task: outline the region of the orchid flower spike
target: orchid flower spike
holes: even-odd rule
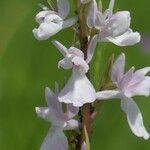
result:
[[[111,42],[119,46],[128,46],[133,45],[139,42],[141,38],[139,33],[137,32],[133,32],[131,28],[130,30],[130,23],[131,21],[130,12],[126,11],[119,11],[113,14],[113,9],[115,0],[110,0],[109,8],[107,10],[106,9],[104,13],[98,10],[98,8],[96,0],[92,0],[89,13],[87,17],[87,24],[89,28],[94,28],[98,30],[99,32],[99,42]]]
[[[33,28],[33,33],[36,39],[39,40],[46,40],[57,33],[61,30],[65,28],[70,27],[76,23],[77,19],[76,17],[70,18],[71,19],[66,19],[66,18],[68,15],[70,8],[68,0],[57,0],[57,4],[58,12],[51,10],[50,10],[44,6],[43,7],[43,11],[41,11],[36,15],[35,19],[38,24],[39,22],[39,27],[34,29]]]
[[[122,110],[126,113],[128,122],[131,129],[134,134],[139,137],[143,137],[145,139],[149,139],[150,136],[144,126],[143,121],[142,115],[137,105],[133,100],[132,97],[138,95],[149,96],[150,94],[150,77],[148,76],[144,76],[150,71],[150,67],[146,67],[142,69],[140,69],[134,72],[134,67],[133,67],[125,74],[124,75],[125,59],[125,55],[122,53],[117,59],[113,66],[112,73],[111,77],[113,82],[116,84],[117,88],[116,90],[111,90],[101,91],[97,93],[97,99],[101,100],[105,100],[114,98],[118,98],[121,99],[121,106]]]
[[[70,78],[65,86],[60,93],[58,98],[60,102],[68,103],[72,103],[74,105],[72,106],[80,107],[84,104],[87,103],[91,103],[96,100],[96,92],[93,86],[89,80],[86,76],[86,72],[87,73],[89,69],[89,65],[88,64],[91,60],[93,55],[96,44],[97,38],[95,37],[94,36],[89,45],[87,56],[87,58],[88,59],[84,60],[84,55],[82,51],[81,50],[74,47],[71,47],[68,49],[62,45],[62,44],[57,41],[53,41],[53,43],[63,55],[64,57],[65,58],[60,61],[59,60],[58,66],[63,68],[66,69],[73,69],[72,74]]]
[[[51,128],[50,128],[46,137],[40,149],[41,150],[50,150],[48,149],[57,150],[68,150],[68,142],[66,137],[64,133],[63,134],[63,130],[71,130],[75,129],[79,127],[79,124],[77,120],[73,119],[73,117],[77,114],[79,109],[77,107],[73,107],[71,104],[67,105],[67,112],[64,113],[62,109],[62,107],[58,100],[58,90],[54,91],[56,92],[54,93],[48,88],[45,89],[45,94],[46,100],[48,107],[36,107],[36,112],[38,116],[48,121],[49,122],[51,122]]]

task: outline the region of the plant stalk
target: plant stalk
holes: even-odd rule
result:
[[[77,9],[79,21],[79,38],[81,47],[80,48],[83,52],[85,56],[85,60],[87,56],[88,40],[88,28],[86,24],[86,14],[87,16],[86,9],[86,5],[81,4],[80,0],[77,0]],[[81,111],[81,119],[82,125],[81,130],[80,143],[79,141],[80,147],[80,149],[82,149],[82,145],[85,140],[86,140],[85,137],[85,131],[84,129],[85,127],[87,132],[89,139],[91,135],[91,124],[92,126],[91,113],[92,105],[90,104],[84,104],[80,111]],[[88,75],[89,77],[89,74]]]

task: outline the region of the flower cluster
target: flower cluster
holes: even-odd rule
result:
[[[59,93],[57,85],[54,93],[47,87],[45,91],[45,95],[48,107],[37,107],[36,112],[38,116],[43,118],[51,123],[51,127],[41,147],[41,150],[68,150],[68,140],[63,131],[68,130],[75,130],[81,127],[81,122],[73,118],[78,114],[80,108],[85,104],[89,103],[91,104],[97,100],[117,99],[121,99],[121,108],[126,113],[128,122],[131,129],[134,134],[139,137],[143,137],[145,139],[149,139],[149,134],[144,127],[142,115],[138,107],[131,97],[138,95],[150,96],[150,77],[145,75],[150,71],[150,67],[146,67],[142,69],[135,71],[133,66],[127,73],[124,73],[125,61],[125,56],[123,53],[117,58],[112,67],[111,74],[111,80],[115,87],[113,90],[96,91],[94,87],[87,76],[90,67],[89,65],[92,59],[97,44],[103,42],[111,42],[119,46],[128,46],[136,44],[140,41],[140,34],[137,32],[133,32],[130,26],[131,17],[130,16],[130,12],[126,11],[119,11],[113,14],[113,9],[115,0],[111,0],[108,8],[103,12],[98,7],[96,0],[80,0],[79,3],[83,6],[88,6],[88,13],[85,18],[86,22],[86,27],[90,31],[94,31],[93,34],[87,34],[87,49],[85,53],[80,48],[71,46],[70,48],[67,48],[62,44],[56,40],[52,40],[53,45],[56,47],[63,56],[63,59],[58,62],[58,67],[65,69],[72,69],[72,74],[71,76],[63,88],[62,88]],[[64,28],[71,27],[79,23],[77,15],[70,19],[66,19],[69,13],[70,8],[68,0],[57,0],[57,10],[51,10],[47,7],[43,6],[41,11],[36,15],[36,20],[39,24],[38,28],[33,29],[33,33],[36,39],[41,40],[46,40],[57,33]],[[83,142],[82,149],[86,149],[86,144],[88,143]],[[62,107],[62,101],[66,106],[66,111]],[[77,34],[80,32],[76,29]]]

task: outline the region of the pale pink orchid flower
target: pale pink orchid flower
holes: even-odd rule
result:
[[[55,150],[68,150],[68,142],[67,138],[63,132],[65,130],[73,130],[79,127],[79,124],[77,120],[73,119],[78,112],[79,109],[77,107],[73,107],[73,105],[69,104],[67,106],[67,111],[65,112],[63,111],[61,103],[58,100],[58,90],[56,89],[54,94],[49,88],[46,88],[45,91],[45,96],[48,107],[36,107],[36,112],[38,116],[42,118],[51,123],[51,128],[50,128],[46,137],[40,149],[41,150],[50,150],[48,149]]]
[[[53,41],[53,43],[58,49],[62,54],[65,57],[58,63],[58,67],[61,67],[65,69],[72,69],[72,74],[70,78],[65,86],[60,93],[58,97],[58,98],[60,102],[69,103],[73,104],[73,106],[80,107],[84,104],[87,103],[91,103],[95,101],[96,99],[96,92],[92,84],[87,77],[86,74],[88,72],[89,68],[89,64],[93,56],[94,50],[96,46],[97,40],[97,36],[94,36],[89,44],[89,46],[87,52],[87,57],[85,61],[84,54],[80,49],[73,47],[71,47],[68,49],[63,45],[57,41]]]
[[[97,28],[95,29],[99,30],[99,42],[111,42],[119,46],[128,46],[133,45],[139,42],[141,38],[139,33],[137,32],[133,32],[131,28],[130,29],[130,24],[131,20],[130,13],[129,11],[119,11],[113,14],[113,9],[115,0],[110,0],[110,3],[108,9],[105,10],[103,14],[102,10],[98,10],[98,8],[96,0],[92,0],[90,7],[89,13],[87,17],[87,24],[89,28]]]
[[[118,87],[114,90],[109,90],[97,92],[97,99],[101,100],[114,99],[121,99],[121,106],[122,110],[126,113],[128,122],[131,129],[134,134],[139,137],[143,137],[145,139],[149,139],[150,136],[144,126],[142,115],[137,105],[133,100],[132,97],[135,96],[149,96],[150,94],[150,77],[148,76],[144,76],[150,71],[150,67],[145,67],[145,68],[134,71],[134,67],[133,67],[126,73],[124,73],[125,63],[125,55],[122,53],[117,59],[114,64],[112,69],[112,73],[111,76],[112,80],[116,85]]]
[[[65,18],[68,16],[70,9],[69,3],[68,0],[57,0],[57,6],[58,12],[51,10],[50,11],[48,7],[43,6],[43,11],[41,11],[36,15],[35,19],[38,24],[39,22],[39,27],[33,29],[33,33],[36,39],[39,40],[46,40],[57,33],[61,30],[65,28],[66,28],[70,27],[76,23],[77,19],[77,17],[75,17],[67,19]]]

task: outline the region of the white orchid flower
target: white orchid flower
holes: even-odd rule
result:
[[[57,33],[61,30],[65,28],[70,27],[76,23],[77,19],[76,17],[70,18],[71,19],[66,19],[70,10],[70,8],[68,0],[57,0],[57,4],[58,12],[50,10],[44,6],[43,7],[43,11],[41,11],[37,14],[35,18],[37,23],[39,23],[39,27],[34,29],[33,28],[33,33],[36,39],[41,40],[45,40],[49,38]]]
[[[116,84],[117,88],[116,90],[108,90],[100,92],[97,93],[97,98],[100,99],[106,100],[108,99],[117,98],[121,99],[121,106],[122,110],[126,113],[128,122],[131,129],[134,134],[139,137],[143,137],[144,139],[148,139],[150,136],[148,132],[146,130],[144,126],[143,121],[142,115],[137,105],[133,100],[132,97],[138,95],[150,96],[150,77],[148,76],[144,76],[150,71],[150,67],[146,67],[142,69],[140,69],[134,72],[134,67],[133,67],[125,74],[124,75],[125,61],[125,55],[123,54],[121,54],[117,59],[113,66],[112,73],[112,81]]]
[[[95,29],[99,30],[99,41],[102,42],[111,42],[119,46],[128,46],[133,45],[139,42],[141,38],[139,33],[137,32],[133,32],[131,28],[130,30],[130,20],[131,22],[130,12],[126,11],[119,11],[113,14],[113,9],[115,0],[110,0],[109,8],[104,12],[104,13],[98,10],[98,8],[96,0],[92,0],[89,13],[87,19],[87,24],[89,28],[97,28]]]
[[[36,107],[36,112],[38,116],[48,121],[49,122],[51,122],[51,128],[50,128],[46,137],[40,149],[41,150],[50,150],[48,149],[57,150],[68,150],[68,141],[64,133],[63,134],[63,130],[71,130],[76,129],[79,125],[78,121],[72,118],[78,113],[78,109],[79,110],[77,107],[73,107],[71,104],[67,105],[67,112],[64,113],[61,106],[60,102],[58,100],[58,90],[54,93],[48,88],[46,88],[45,93],[46,100],[48,107]]]
[[[57,41],[53,41],[53,43],[59,50],[63,55],[64,57],[65,58],[60,61],[59,60],[58,66],[63,68],[66,69],[73,69],[72,74],[70,78],[65,86],[60,93],[58,98],[60,102],[68,103],[72,103],[74,106],[79,107],[86,103],[92,103],[96,98],[96,94],[95,90],[93,86],[89,80],[86,76],[86,72],[87,73],[89,69],[89,65],[88,64],[91,60],[93,55],[97,40],[97,36],[94,36],[89,45],[87,56],[87,58],[88,59],[84,60],[84,55],[82,51],[81,50],[74,47],[71,47],[68,49],[62,45],[62,44]]]

